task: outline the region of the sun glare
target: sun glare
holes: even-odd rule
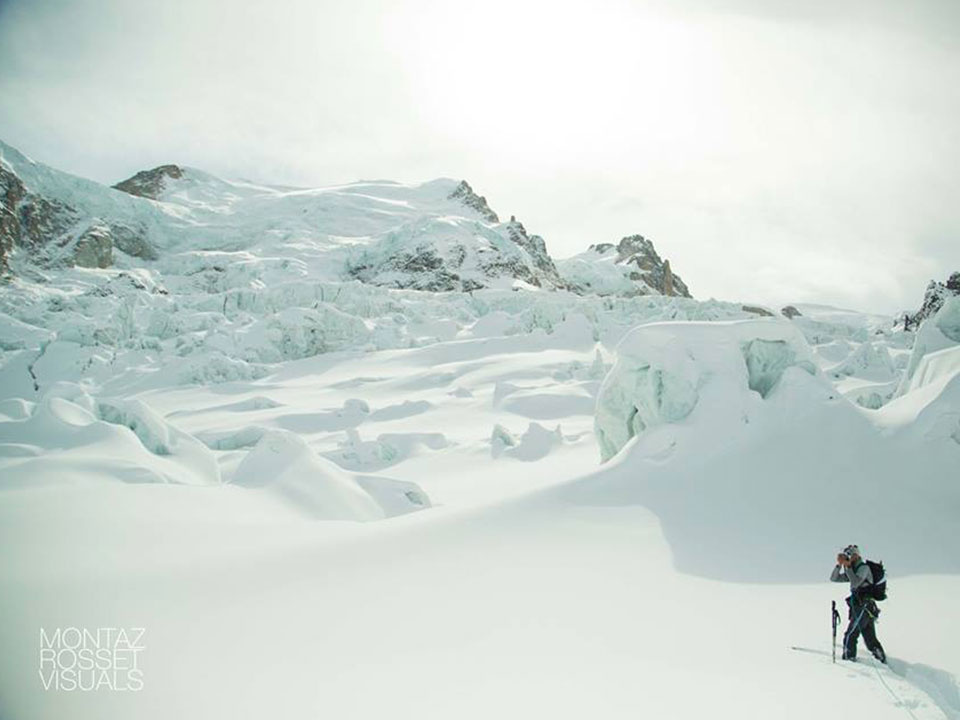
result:
[[[528,160],[575,162],[580,154],[615,157],[638,143],[654,151],[669,139],[683,136],[687,147],[696,135],[698,108],[711,101],[708,77],[709,45],[697,28],[622,4],[511,2],[498,0],[468,18],[446,5],[437,5],[418,13],[393,18],[392,31],[412,97],[437,133],[455,141],[483,145],[487,151],[521,156]]]

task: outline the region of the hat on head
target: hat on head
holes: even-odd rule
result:
[[[859,549],[857,545],[852,544],[843,549],[843,554],[849,558],[851,558],[854,556],[860,556],[861,554]]]

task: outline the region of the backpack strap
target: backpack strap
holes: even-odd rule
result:
[[[859,597],[872,592],[872,588],[876,583],[875,579],[870,581],[866,581],[853,591],[853,594]],[[873,575],[872,569],[869,567],[868,563],[861,558],[859,562],[854,565],[851,565],[851,570],[855,575],[858,569],[866,565],[870,571],[871,579]]]

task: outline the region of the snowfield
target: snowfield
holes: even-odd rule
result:
[[[0,717],[7,718],[673,718],[960,718],[960,533],[960,299],[949,300],[914,333],[894,328],[893,319],[814,305],[798,305],[799,317],[760,317],[736,303],[656,296],[604,297],[511,283],[460,292],[421,291],[321,275],[329,245],[272,237],[257,203],[290,203],[292,215],[315,213],[344,234],[383,231],[382,214],[423,213],[432,191],[384,183],[344,188],[335,203],[322,193],[229,184],[191,170],[177,202],[185,225],[218,215],[236,223],[238,235],[213,249],[201,228],[192,246],[168,246],[158,259],[105,268],[33,269],[0,288]],[[41,628],[144,628],[141,690],[45,690],[39,673]],[[859,663],[830,663],[830,600],[842,601],[847,587],[826,583],[837,551],[850,542],[887,565],[890,589],[877,630],[891,662],[877,667],[861,645]],[[170,213],[175,205],[115,195],[102,213]],[[96,192],[79,182],[73,196]],[[445,187],[435,207],[446,213]]]

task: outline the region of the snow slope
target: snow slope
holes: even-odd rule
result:
[[[786,319],[712,325],[679,323],[648,326],[624,336],[618,351],[594,340],[589,321],[570,319],[553,330],[452,339],[414,348],[312,357],[278,364],[263,379],[211,385],[154,387],[135,396],[167,424],[207,443],[222,473],[222,485],[126,482],[100,453],[101,480],[22,482],[0,488],[0,642],[0,716],[13,718],[240,717],[521,717],[840,717],[865,711],[876,717],[958,718],[958,622],[953,600],[960,588],[956,527],[960,498],[955,476],[960,444],[948,436],[917,434],[913,421],[881,422],[910,392],[879,411],[860,409],[834,390],[827,374],[787,367],[762,394],[749,388],[749,362],[740,345],[746,337],[787,338],[799,352],[812,352]],[[643,430],[604,464],[593,429],[595,400],[625,357],[636,357],[649,331],[675,338],[687,351],[710,347],[716,358],[696,358],[701,399],[695,412]],[[43,691],[35,670],[38,626],[145,626],[144,689],[137,693]],[[888,668],[830,664],[828,603],[845,589],[825,583],[837,547],[853,541],[889,565],[891,592],[878,630],[892,660]],[[365,480],[416,484],[433,507],[371,523],[320,519],[297,502],[297,492],[327,483],[354,489],[337,507],[354,507]],[[54,450],[44,432],[3,447],[4,479],[31,445],[34,461],[54,463],[75,448]],[[4,402],[4,433],[31,421],[49,399],[34,408],[25,400]],[[269,437],[281,444],[277,458],[264,452]],[[108,457],[140,458],[117,447]],[[378,511],[362,500],[364,519]]]
[[[449,183],[410,186],[378,181],[316,191],[221,181],[189,168],[161,178],[154,201],[63,178],[0,147],[27,183],[79,205],[92,193],[104,226],[136,222],[159,255],[152,261],[118,252],[110,268],[23,265],[0,294],[0,719],[24,718],[637,718],[960,717],[960,630],[955,599],[960,591],[960,364],[955,305],[949,302],[914,333],[894,328],[893,319],[814,305],[798,305],[799,317],[758,319],[740,304],[657,296],[578,295],[517,280],[464,293],[400,289],[324,273],[357,257],[372,279],[393,271],[373,252],[391,238],[480,236],[503,240],[491,210],[463,190],[451,206]],[[38,671],[39,630],[55,628],[144,627],[143,689],[125,692],[44,690]],[[890,665],[830,663],[829,600],[845,596],[845,587],[826,583],[837,549],[852,541],[888,566],[891,591],[878,628]],[[538,249],[538,241],[525,233],[513,247]]]

